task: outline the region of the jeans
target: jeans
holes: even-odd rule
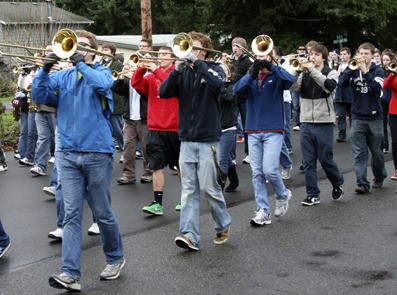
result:
[[[366,188],[368,191],[370,187],[370,183],[367,178],[367,166],[369,155],[368,148],[372,155],[371,162],[371,167],[375,180],[379,181],[383,181],[387,175],[385,167],[384,156],[382,151],[383,133],[383,119],[376,120],[353,120],[352,123],[350,135],[353,154],[353,165],[356,175],[357,185]]]
[[[37,139],[38,139],[35,118],[36,112],[30,112],[29,110],[28,119],[28,138],[26,152],[25,156],[29,161],[33,162],[35,155],[35,151]]]
[[[393,162],[394,166],[394,170],[397,171],[397,115],[391,114],[389,116],[389,124],[391,136],[391,143]]]
[[[123,130],[123,120],[124,122],[122,115],[114,115],[112,114],[109,119],[112,127],[113,129],[113,135],[116,140],[116,141],[120,148],[120,151],[123,151],[124,144],[123,135],[122,128]]]
[[[111,154],[89,152],[85,153],[79,152],[61,152],[62,156],[57,158],[59,167],[62,175],[62,188],[65,211],[65,216],[63,230],[62,255],[62,271],[74,278],[79,279],[81,275],[81,256],[82,234],[82,225],[84,198],[90,207],[97,221],[100,231],[102,245],[106,258],[107,264],[114,264],[120,262],[123,258],[123,247],[118,225],[117,221],[111,207],[110,185],[113,166],[113,159]]]
[[[350,126],[352,121],[351,118],[351,103],[339,102],[335,102],[335,104],[336,114],[338,118],[337,121],[338,131],[339,129],[338,137],[341,139],[346,139],[346,130],[347,126],[346,119],[346,114],[348,114],[350,119]]]
[[[270,207],[268,199],[268,192],[266,182],[266,178],[272,186],[275,193],[276,199],[281,199],[286,197],[288,193],[280,173],[278,169],[280,161],[280,154],[283,142],[283,134],[281,133],[265,132],[267,133],[257,133],[249,134],[248,136],[250,155],[250,164],[252,171],[252,182],[258,210],[263,209],[270,214]]]
[[[45,173],[47,170],[47,166],[48,158],[50,150],[51,142],[51,138],[54,138],[54,130],[56,125],[55,118],[55,113],[49,112],[37,112],[35,116],[36,125],[37,129],[38,137],[35,154],[34,165],[40,167]]]
[[[10,241],[10,238],[9,237],[5,231],[1,221],[0,219],[0,247],[4,247],[8,245]]]
[[[280,164],[283,169],[288,170],[292,168],[292,161],[290,156],[288,152],[287,146],[284,140],[283,142],[280,155]]]
[[[26,156],[26,152],[28,141],[28,112],[21,112],[20,115],[19,126],[20,132],[18,144],[18,152],[21,156],[21,158],[25,157]]]
[[[300,126],[300,93],[295,91],[291,91],[292,103],[293,104],[294,118],[295,126]]]
[[[345,182],[333,157],[333,153],[332,149],[333,145],[333,124],[331,123],[312,124],[306,123],[301,123],[300,136],[300,140],[302,152],[303,162],[305,166],[305,179],[307,196],[311,198],[320,196],[320,190],[318,186],[317,175],[317,160],[319,161],[327,177],[334,188],[338,187]]]
[[[243,129],[243,131],[245,131],[246,117],[246,102],[238,102],[238,108],[241,116],[241,120]],[[247,156],[249,153],[248,140],[248,136],[245,132],[244,135],[244,151]]]
[[[388,129],[389,105],[389,103],[387,102],[382,102],[383,116],[383,121],[384,135],[384,139],[382,145],[382,149],[384,149],[387,151],[389,150],[389,146]]]
[[[291,115],[291,103],[287,102],[284,102],[284,141],[286,145],[286,148],[292,150],[292,140],[291,142],[292,134]]]
[[[211,209],[212,216],[215,222],[215,230],[218,234],[228,229],[231,223],[231,218],[227,210],[223,192],[217,180],[217,171],[215,165],[213,153],[211,146],[215,146],[218,151],[219,146],[219,142],[194,142],[182,141],[179,160],[179,164],[181,177],[181,206],[179,235],[186,236],[195,244],[199,246],[201,239],[199,228],[200,222],[200,195],[202,191]]]
[[[238,130],[234,129],[236,130],[228,130],[222,133],[220,140],[219,151],[218,159],[220,168],[223,173],[227,175],[229,167],[233,166],[232,158],[231,153],[234,146],[235,148],[236,142],[236,131]]]

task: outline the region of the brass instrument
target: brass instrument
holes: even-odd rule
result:
[[[24,89],[29,92],[31,91],[32,87],[32,83],[28,83],[25,87]]]
[[[359,61],[357,59],[353,58],[349,60],[348,63],[348,67],[352,70],[356,70],[358,69]]]
[[[15,74],[20,74],[24,72],[24,69],[33,68],[35,68],[35,66],[31,66],[33,65],[29,66],[13,66],[11,69],[11,71]]]
[[[190,53],[193,49],[197,50],[201,50],[209,52],[214,53],[219,56],[222,56],[222,52],[216,50],[195,46],[193,45],[193,41],[189,34],[185,33],[178,33],[174,38],[172,42],[172,50],[175,56],[179,58],[183,58],[190,54]]]
[[[295,70],[297,72],[305,72],[307,71],[307,67],[304,66],[308,63],[313,63],[312,61],[305,59],[307,60],[300,60],[296,58],[290,60],[290,64],[293,70]]]
[[[261,56],[270,55],[271,59],[275,61],[271,54],[272,49],[273,51],[274,43],[272,39],[272,38],[267,35],[262,34],[254,38],[251,44],[252,51],[256,54],[254,55],[252,54],[246,49],[242,46],[238,44],[232,44],[236,46],[252,59],[255,61],[257,59],[256,56]]]
[[[13,54],[3,53],[1,50],[0,52],[0,56],[19,57],[17,58],[30,59],[43,60],[58,61],[55,59],[43,57],[23,55]]]
[[[136,53],[131,55],[130,61],[132,66],[136,66],[139,62],[143,62],[145,61],[150,62],[154,62],[160,60],[165,60],[182,61],[186,61],[186,59],[173,58],[159,57],[143,56],[139,51]]]
[[[396,73],[397,71],[397,62],[389,62],[386,68],[391,72],[392,72]]]
[[[129,72],[130,72],[129,70],[118,72],[113,70],[112,72],[113,80],[124,79],[125,77],[124,75]]]

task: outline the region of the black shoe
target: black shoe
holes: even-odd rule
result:
[[[336,142],[337,141],[338,142],[346,142],[346,138],[341,137],[337,138]]]
[[[383,180],[378,180],[374,179],[372,186],[372,188],[377,189],[381,188],[383,185]]]
[[[369,192],[369,189],[368,189],[363,186],[358,186],[355,190],[356,193],[359,194],[365,194]]]
[[[310,196],[306,197],[306,199],[305,199],[300,203],[304,206],[310,206],[318,204],[320,204],[320,198],[318,197],[308,197]]]
[[[236,191],[236,188],[240,185],[237,183],[231,183],[225,188],[225,192],[232,192]]]
[[[342,185],[339,186],[334,188],[332,194],[333,201],[334,200],[339,200],[341,197],[343,193],[343,189]]]

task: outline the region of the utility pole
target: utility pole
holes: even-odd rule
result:
[[[145,39],[152,40],[152,25],[151,6],[151,0],[141,0],[141,18],[142,34],[142,38]]]

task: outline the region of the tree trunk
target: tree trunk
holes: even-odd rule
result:
[[[142,38],[145,39],[152,40],[152,26],[151,7],[151,0],[141,0],[141,18],[142,34]]]

